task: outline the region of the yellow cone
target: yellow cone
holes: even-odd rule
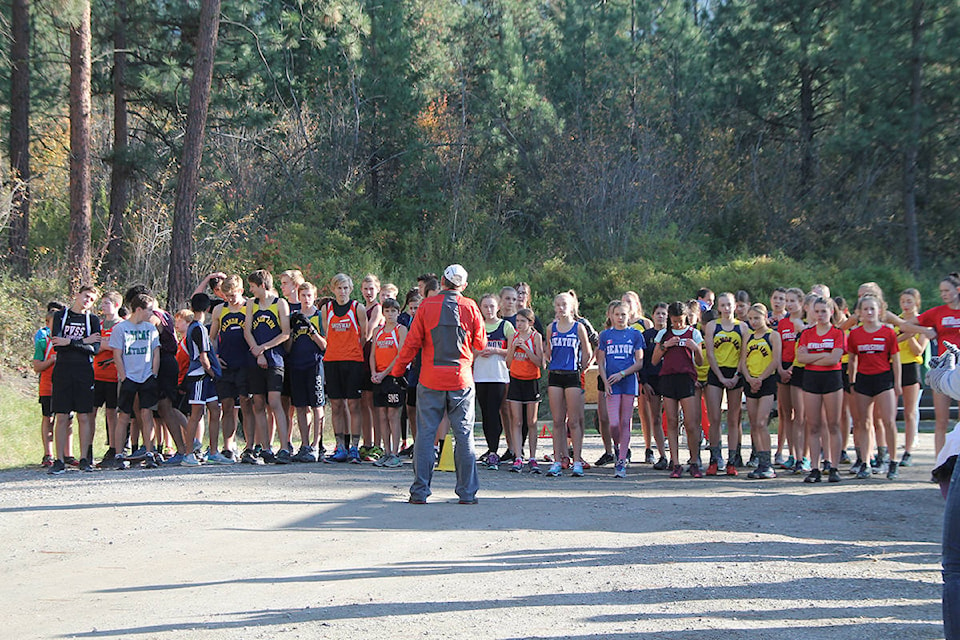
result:
[[[450,433],[450,436],[443,441],[443,445],[441,449],[441,453],[439,462],[436,468],[437,471],[455,472],[454,445],[454,439]]]

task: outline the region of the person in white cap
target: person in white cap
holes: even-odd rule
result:
[[[451,430],[455,438],[456,491],[460,504],[475,504],[479,481],[477,476],[473,437],[475,389],[472,373],[473,352],[485,349],[487,340],[483,318],[475,302],[460,295],[467,284],[467,272],[460,264],[452,264],[445,269],[441,281],[441,293],[422,302],[391,373],[395,377],[403,376],[407,366],[422,349],[422,362],[417,393],[417,419],[418,429],[414,452],[414,467],[415,479],[411,487],[409,503],[424,504],[431,493],[430,487],[435,459],[433,445],[438,428],[445,411],[449,417]]]

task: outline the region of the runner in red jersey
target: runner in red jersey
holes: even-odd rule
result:
[[[813,303],[813,316],[816,324],[802,332],[797,347],[797,359],[805,365],[803,384],[804,398],[804,411],[809,428],[810,438],[809,446],[811,462],[811,471],[803,481],[807,483],[821,483],[820,465],[822,432],[825,426],[829,434],[829,462],[839,460],[842,446],[842,436],[840,432],[843,386],[840,361],[845,349],[845,334],[830,323],[834,308],[833,301],[829,298],[818,297]],[[829,482],[840,482],[839,470],[831,463],[829,469]],[[822,421],[826,415],[826,426]]]

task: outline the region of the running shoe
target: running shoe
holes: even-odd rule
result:
[[[793,470],[796,463],[795,457],[791,455],[787,459],[781,466],[785,470]]]
[[[523,466],[523,458],[517,457],[513,462],[510,470],[515,473],[521,473]]]
[[[776,467],[781,468],[785,467],[784,466],[784,459],[782,453],[775,454],[773,465]]]
[[[61,475],[65,473],[66,467],[65,462],[57,459],[52,462],[52,463],[47,472],[50,475]]]
[[[562,456],[561,463],[561,467],[564,469],[569,469],[571,465],[571,458],[568,456]]]
[[[144,466],[148,469],[155,469],[159,467],[156,454],[153,452],[147,452],[145,455]]]
[[[897,461],[891,461],[889,464],[887,473],[886,475],[887,479],[892,480],[899,478],[898,465]]]
[[[383,467],[385,462],[385,457],[380,457],[382,458],[377,458],[372,461],[373,466],[378,467]]]
[[[718,471],[718,473],[722,473],[726,471],[727,465],[726,461],[724,460],[722,456],[717,459]]]
[[[163,463],[165,467],[166,466],[180,466],[184,458],[184,455],[178,452],[177,452]],[[247,451],[245,451],[246,456]]]
[[[495,471],[499,469],[500,458],[495,452],[491,452],[487,457],[486,464],[486,469]]]
[[[584,467],[582,462],[578,461],[573,463],[572,468],[572,475],[575,477],[583,477],[584,473]]]
[[[751,454],[746,465],[749,468],[757,468],[759,465],[759,461],[757,456],[755,452],[751,451]]]
[[[131,453],[129,457],[135,459],[141,458],[145,457],[147,451],[145,446],[141,446]]]
[[[221,457],[224,461],[220,464],[228,465],[232,465],[237,463],[237,455],[233,450],[229,449],[225,449],[220,452]]]
[[[625,461],[619,461],[615,464],[614,471],[614,478],[626,478],[626,466]]]
[[[241,453],[240,460],[241,464],[255,464],[254,459],[256,455],[254,451],[248,448]],[[172,458],[166,462],[170,465]]]
[[[223,463],[223,457],[218,451],[210,452],[208,450],[206,457],[208,463],[218,465]]]
[[[913,466],[912,457],[911,452],[904,452],[900,461],[899,464],[900,467],[908,467]]]
[[[392,469],[401,468],[403,464],[401,458],[396,454],[391,454],[386,456],[386,458],[382,465],[384,468],[388,468]]]
[[[855,477],[858,479],[870,479],[873,474],[871,469],[869,465],[864,462],[859,469]]]
[[[541,472],[539,465],[535,459],[530,458],[528,462],[529,471],[531,474],[535,474],[539,475]]]
[[[738,451],[734,456],[728,463],[728,467],[731,464],[736,467],[743,467],[745,466],[743,462],[741,454]]]
[[[337,445],[335,452],[325,459],[331,462],[345,462],[348,460],[349,456],[346,448],[341,445]]]
[[[362,464],[361,456],[357,447],[352,447],[349,449],[348,460],[349,462],[355,464]]]
[[[658,471],[662,470],[666,470],[669,466],[669,462],[665,457],[661,456],[657,462],[653,465],[653,469]]]
[[[681,465],[675,465],[670,475],[671,479],[672,478],[678,479],[682,477],[683,473],[683,469]]]
[[[53,466],[53,460],[52,456],[44,455],[41,462],[41,468],[49,468]],[[909,454],[904,454],[907,455]]]
[[[398,455],[406,457],[412,457],[414,449],[414,444],[410,444],[412,445],[406,446],[399,451]]]
[[[562,465],[557,462],[553,462],[550,467],[546,474],[549,477],[560,477],[562,474]]]
[[[850,464],[851,460],[846,450],[841,451],[840,460],[840,464]]]
[[[600,456],[600,458],[595,462],[595,466],[600,467],[607,465],[616,461],[616,459],[611,453],[605,452]]]
[[[195,453],[192,452],[183,457],[182,461],[180,462],[180,466],[197,467],[201,464],[197,458]]]
[[[811,462],[808,457],[804,457],[799,461],[798,465],[802,472],[807,472],[811,471]]]
[[[746,475],[750,479],[772,479],[777,477],[775,472],[772,467],[767,467],[765,468],[759,467]]]
[[[273,449],[265,448],[260,451],[258,457],[265,463],[272,464],[276,462],[276,456],[272,450]]]
[[[65,466],[77,467],[79,465],[79,461],[75,457],[71,456],[67,456],[62,460]]]
[[[688,471],[691,477],[696,478],[702,478],[703,474],[698,463],[691,463],[689,466]]]
[[[581,463],[583,469],[586,470],[590,469],[591,467],[590,463],[586,462],[587,461],[580,459],[580,465]],[[628,457],[627,462],[629,465],[629,459]]]
[[[858,460],[850,466],[849,473],[852,475],[857,475],[864,466],[864,462],[862,460]]]
[[[804,479],[804,483],[821,483],[822,481],[821,473],[820,469],[812,469]]]
[[[493,452],[489,450],[488,450],[477,459],[480,463],[485,465],[489,456]]]
[[[125,470],[127,468],[125,459],[124,459],[123,455],[116,455],[112,462],[112,468],[119,471]]]
[[[873,468],[872,472],[875,474],[884,475],[888,473],[890,461],[888,459],[884,459],[879,467]]]
[[[714,476],[718,475],[718,466],[719,468],[718,462],[714,460],[710,462],[707,468],[706,473],[707,476]]]
[[[504,453],[504,455],[500,457],[500,462],[504,463],[511,462],[516,459],[516,454],[509,449]]]
[[[840,483],[841,479],[838,469],[835,467],[831,467],[828,474],[828,482],[833,483]]]
[[[292,457],[289,450],[285,449],[281,449],[276,456],[275,463],[284,465],[292,462]]]
[[[653,464],[655,461],[653,450],[648,447],[645,451],[645,455],[644,464]]]
[[[86,472],[90,473],[96,471],[96,469],[90,462],[87,458],[82,458],[79,463],[79,471]]]
[[[305,445],[300,447],[297,454],[294,458],[295,461],[306,463],[313,463],[318,461],[318,455],[316,451],[312,446]]]
[[[735,466],[731,464],[728,464],[725,471],[726,475],[731,477],[735,477],[739,475],[739,474]]]

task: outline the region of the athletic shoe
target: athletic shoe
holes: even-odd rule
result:
[[[549,477],[560,477],[562,474],[562,465],[557,462],[553,462],[550,467],[546,474]]]
[[[383,463],[383,467],[393,469],[397,468],[401,468],[403,464],[401,459],[397,454],[386,455],[386,459]]]
[[[561,463],[561,467],[564,469],[569,469],[571,465],[571,458],[568,456],[562,456]]]
[[[812,469],[804,479],[804,483],[818,483],[822,482],[821,473],[820,469]]]
[[[584,473],[584,467],[582,462],[578,461],[573,463],[572,468],[572,475],[575,477],[583,477]]]
[[[495,471],[499,469],[500,459],[498,455],[494,452],[492,452],[487,456],[486,463],[486,469]]]
[[[595,466],[600,467],[604,466],[611,463],[616,462],[616,458],[611,454],[605,451],[595,463]]]
[[[728,464],[725,471],[726,475],[731,477],[735,477],[739,475],[739,474],[735,466],[731,464]]]
[[[166,466],[180,466],[184,459],[184,455],[178,452],[177,452],[163,463],[165,467]]]
[[[210,452],[208,451],[206,455],[206,459],[209,464],[213,464],[217,465],[222,464],[223,457],[218,451]]]
[[[232,465],[237,463],[237,455],[233,450],[229,449],[225,449],[220,452],[224,462],[220,464]]]
[[[254,451],[248,448],[241,453],[240,460],[241,464],[255,464],[254,459],[257,457]],[[170,462],[168,459],[168,463]]]
[[[781,465],[784,470],[790,470],[792,471],[796,463],[795,459],[792,455],[787,458],[787,460]]]
[[[888,473],[890,461],[886,459],[882,461],[880,466],[875,468],[872,470],[874,474],[885,475]]]
[[[75,457],[71,456],[66,456],[63,460],[64,465],[67,466],[77,467],[79,465],[79,461]]]
[[[840,460],[840,464],[850,464],[851,460],[846,450],[841,451]]]
[[[403,448],[399,451],[398,455],[408,457],[412,457],[414,449],[414,445],[412,444]]]
[[[681,465],[675,465],[670,475],[671,479],[672,478],[678,479],[682,477],[683,473],[683,469]]]
[[[752,451],[750,456],[746,465],[749,468],[757,468],[759,465],[759,461],[756,453]]]
[[[904,452],[900,461],[899,464],[900,467],[908,467],[913,466],[912,460],[912,456],[910,452]]]
[[[859,469],[855,477],[858,479],[868,479],[872,477],[872,471],[868,463],[863,463]]]
[[[841,480],[839,472],[836,467],[831,467],[829,471],[828,482],[833,483],[839,483]]]
[[[49,468],[53,466],[53,460],[52,456],[44,455],[41,462],[41,468]]]
[[[159,467],[156,457],[157,457],[154,452],[147,452],[145,456],[144,466],[148,469],[155,469]]]
[[[762,468],[759,467],[746,475],[750,479],[772,479],[777,477],[775,472],[772,467]]]
[[[125,459],[124,459],[123,455],[116,455],[113,460],[111,464],[113,469],[120,471],[124,470],[127,468]]]
[[[490,454],[494,452],[490,451],[492,450],[488,450],[478,458],[478,462],[485,465]]]
[[[258,458],[262,460],[265,464],[266,463],[272,464],[276,462],[276,454],[270,449],[261,449],[259,452]]]
[[[370,454],[379,458],[384,456],[385,453],[382,447],[376,445],[372,447],[371,446],[369,452]]]
[[[380,457],[382,458],[377,458],[372,461],[373,466],[378,467],[384,467],[385,457]]]
[[[857,475],[861,469],[863,465],[863,461],[858,459],[854,464],[852,464],[848,471],[850,475]]]
[[[645,455],[644,464],[653,464],[655,461],[653,450],[648,447],[645,451]]]
[[[83,472],[93,472],[97,470],[86,458],[82,458],[79,463],[79,470]]]
[[[733,456],[729,462],[728,460],[728,467],[731,464],[736,467],[743,467],[745,466],[743,462],[741,454],[738,452]]]
[[[653,469],[658,471],[665,470],[669,467],[669,462],[665,457],[661,456],[658,461],[654,464]]]
[[[586,461],[581,459],[580,462],[581,465],[584,470],[590,469],[591,467],[590,463],[586,462]],[[627,461],[629,465],[629,457]]]
[[[284,465],[288,464],[292,462],[292,457],[289,450],[285,449],[281,449],[278,453],[275,458],[275,464],[279,464]]]
[[[784,459],[782,453],[775,454],[773,465],[779,468],[783,468],[784,464]]]
[[[52,463],[47,472],[50,475],[61,475],[65,473],[66,467],[65,462],[57,459],[52,462]]]
[[[298,462],[307,463],[313,463],[318,461],[318,455],[312,446],[306,445],[305,446],[301,446],[296,455],[293,459]]]
[[[688,471],[691,477],[696,478],[702,478],[703,474],[698,463],[691,463],[689,466]]]
[[[504,454],[504,455],[500,457],[500,463],[513,462],[516,458],[516,454],[512,451],[508,449]]]
[[[345,462],[349,459],[349,455],[345,447],[341,445],[337,445],[335,450],[333,454],[326,457],[326,460],[330,462]]]
[[[147,452],[145,445],[140,447],[130,454],[129,458],[137,459],[140,458],[144,458]]]
[[[898,465],[897,461],[891,461],[888,467],[888,471],[886,475],[887,479],[892,480],[899,478]]]
[[[374,447],[360,447],[358,450],[359,457],[361,461],[366,462],[373,462],[377,460],[380,456],[377,455]]]
[[[523,458],[517,457],[513,462],[510,470],[515,473],[521,473],[523,466]]]
[[[180,462],[180,466],[198,467],[201,464],[197,458],[195,453],[192,452],[183,457],[182,461]]]
[[[530,473],[539,475],[541,472],[539,465],[535,459],[530,458],[528,462],[529,470]]]
[[[706,476],[716,476],[718,473],[718,466],[719,466],[717,461],[711,461],[708,466],[706,472]]]
[[[721,456],[717,460],[718,469],[718,473],[722,473],[726,471],[727,465],[726,461]]]
[[[615,464],[614,471],[614,478],[626,478],[626,466],[625,461],[619,461]]]
[[[357,464],[361,464],[362,462],[358,448],[354,446],[349,449],[348,460],[350,463]]]
[[[798,463],[799,468],[803,472],[807,472],[811,471],[811,463],[808,457],[803,457]]]

